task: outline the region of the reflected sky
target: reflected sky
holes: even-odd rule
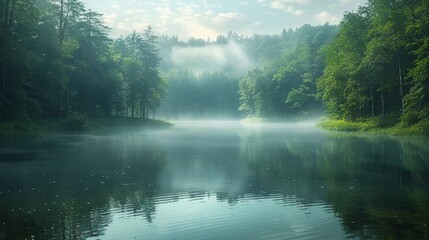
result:
[[[331,210],[322,204],[316,204],[308,206],[301,204],[295,199],[291,198],[286,201],[280,196],[271,196],[270,199],[250,197],[232,205],[225,201],[220,201],[214,196],[206,196],[193,199],[182,195],[177,201],[169,201],[159,204],[154,221],[150,224],[146,224],[145,220],[137,216],[130,216],[126,213],[122,213],[118,210],[113,209],[113,220],[102,239],[130,239],[134,238],[141,239],[149,238],[166,239],[281,239],[289,238],[302,239],[343,239],[347,237],[343,230],[339,221]],[[329,229],[329,231],[319,231],[322,229]],[[89,238],[96,239],[99,237]]]
[[[0,151],[0,239],[117,239],[121,238],[130,239],[220,239],[337,239],[352,238],[375,239],[419,239],[429,237],[429,185],[427,177],[429,173],[429,139],[422,137],[399,138],[384,136],[331,135],[316,128],[312,123],[217,122],[213,121],[197,122],[175,122],[174,127],[159,129],[118,129],[94,135],[73,135],[55,136],[3,145]]]

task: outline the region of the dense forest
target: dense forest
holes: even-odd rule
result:
[[[399,0],[384,1],[380,0],[371,0],[356,12],[346,13],[338,28],[328,26],[316,27],[304,27],[294,32],[302,37],[295,40],[298,44],[286,50],[282,56],[275,56],[270,64],[259,65],[240,81],[240,109],[253,116],[277,117],[311,113],[323,106],[331,118],[353,121],[376,118],[383,125],[392,125],[402,120],[407,126],[429,118],[429,1]],[[287,37],[284,42],[289,43],[294,41]],[[283,50],[281,46],[273,46],[277,50]],[[284,31],[283,36],[288,36]]]
[[[331,44],[325,49],[326,59],[326,65],[323,75],[317,82],[318,95],[325,105],[328,113],[335,118],[341,118],[353,121],[375,117],[385,119],[385,124],[391,124],[401,119],[403,123],[410,125],[429,118],[429,0],[393,0],[389,1],[375,0],[370,0],[367,5],[362,7],[355,13],[346,13],[340,25],[340,31]]]
[[[358,121],[366,119],[377,119],[389,125],[400,121],[410,125],[429,118],[429,0],[370,0],[356,12],[346,12],[339,26],[326,25],[316,26],[305,25],[296,29],[283,30],[280,34],[244,36],[231,32],[213,40],[192,38],[184,42],[175,36],[157,36],[154,29],[149,26],[141,32],[133,31],[117,39],[110,38],[110,28],[103,23],[103,15],[88,9],[78,0],[4,0],[1,5],[1,61],[0,120],[67,118],[84,115],[89,118],[115,116],[146,118],[153,117],[157,112],[162,116],[173,118],[184,117],[244,117],[283,118],[318,115],[326,112],[331,118]]]
[[[7,0],[2,2],[0,14],[1,23],[1,75],[0,120],[64,118],[79,115],[84,115],[90,118],[115,115],[145,118],[159,106],[166,89],[166,82],[160,77],[159,68],[160,61],[157,38],[149,25],[142,33],[134,32],[113,42],[109,35],[110,29],[105,25],[101,14],[88,9],[78,0],[63,0],[57,1],[41,0],[33,1]]]

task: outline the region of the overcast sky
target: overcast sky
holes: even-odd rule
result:
[[[212,0],[208,1],[186,0],[173,1],[169,0],[83,0],[87,8],[104,14],[106,24],[112,28],[112,36],[117,37],[128,34],[133,30],[141,31],[149,24],[153,26],[156,33],[161,34],[176,35],[182,40],[186,40],[191,37],[207,39],[215,39],[217,35],[225,34],[230,30],[244,35],[280,33],[283,28],[295,28],[305,24],[320,25],[325,23],[336,24],[340,21],[345,11],[356,11],[358,7],[365,4],[367,0]]]

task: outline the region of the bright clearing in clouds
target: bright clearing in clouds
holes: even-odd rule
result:
[[[354,11],[367,0],[263,0],[239,0],[235,1],[225,0],[204,1],[192,0],[173,1],[169,0],[152,1],[144,1],[130,0],[126,1],[112,0],[82,0],[88,8],[104,14],[106,24],[112,28],[112,38],[127,34],[133,30],[141,31],[148,25],[152,25],[158,34],[175,35],[184,40],[191,38],[214,39],[219,35],[224,35],[230,31],[247,36],[255,34],[267,34],[280,33],[283,28],[296,28],[305,24],[320,25],[325,23],[336,24],[340,22],[345,11]]]

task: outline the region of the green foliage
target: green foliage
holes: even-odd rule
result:
[[[275,49],[276,53],[272,53],[270,61],[264,60],[259,61],[266,63],[261,67],[257,67],[241,80],[239,92],[240,96],[240,110],[253,117],[266,117],[270,118],[285,117],[291,117],[299,115],[317,112],[321,113],[321,104],[316,98],[316,80],[323,74],[325,53],[321,49],[334,37],[337,27],[327,25],[316,27],[306,25],[294,31],[284,32],[281,38],[273,45],[266,44]]]
[[[327,121],[321,122],[318,126],[325,129],[335,131],[345,131],[349,132],[360,131],[366,131],[373,130],[377,128],[377,124],[376,121],[372,120],[359,122],[352,122],[344,120],[329,120]]]
[[[73,113],[69,119],[65,120],[64,124],[63,122],[62,130],[68,131],[71,132],[82,132],[86,130],[87,130],[86,123],[87,125],[87,117],[85,114],[77,113]]]
[[[157,38],[154,34],[151,26],[147,26],[143,34],[138,33],[134,31],[123,39],[121,38],[116,41],[115,46],[116,51],[120,53],[123,59],[122,70],[125,83],[126,115],[131,115],[131,117],[139,116],[142,118],[148,118],[149,111],[155,112],[160,106],[161,102],[166,95],[167,82],[160,76],[159,67],[161,59],[159,53]]]
[[[332,43],[326,49],[326,67],[323,75],[318,81],[318,96],[323,102],[327,109],[327,113],[333,118],[345,119],[352,121],[377,117],[379,127],[394,126],[400,117],[405,125],[410,126],[424,119],[427,111],[426,105],[429,101],[428,90],[429,65],[428,30],[427,1],[411,1],[405,0],[393,1],[371,0],[365,7],[361,7],[357,13],[347,13],[341,23],[339,33]]]
[[[411,131],[415,133],[418,134],[420,133],[424,135],[429,136],[429,120],[426,119],[426,120],[421,121],[418,123],[414,125],[410,128],[410,132]]]
[[[406,111],[408,112],[401,117],[401,122],[406,126],[410,126],[415,124],[419,122],[420,121],[420,117],[418,112],[414,111]]]
[[[147,112],[156,110],[165,94],[166,83],[159,77],[158,68],[160,59],[156,48],[157,43],[150,26],[146,31],[142,42],[137,42],[135,51],[141,55],[135,57],[140,65],[140,85],[129,84],[130,78],[127,66],[129,55],[132,50],[122,49],[109,38],[110,28],[104,24],[102,14],[87,9],[80,0],[56,1],[41,0],[37,1],[29,1],[11,0],[1,4],[0,18],[2,22],[0,26],[0,121],[22,121],[22,114],[33,120],[66,119],[62,125],[67,130],[84,130],[84,119],[76,118],[70,113],[77,113],[85,115],[90,119],[96,117],[122,116],[127,114],[128,107],[126,99],[131,87],[140,105],[145,105],[143,117],[147,117]],[[124,44],[121,48],[129,48]]]
[[[45,119],[70,119],[70,129],[84,129],[84,121],[70,117],[71,113],[85,114],[90,119],[102,117],[123,116],[147,118],[154,115],[169,91],[168,103],[161,109],[177,115],[181,112],[209,117],[232,113],[237,114],[237,109],[249,116],[271,118],[279,118],[320,112],[323,104],[331,118],[351,121],[374,120],[379,127],[391,127],[400,119],[403,125],[412,127],[429,118],[429,4],[427,0],[371,0],[356,12],[346,13],[339,26],[322,25],[316,27],[305,25],[295,30],[285,30],[279,35],[255,35],[247,38],[231,32],[224,36],[220,36],[213,42],[193,38],[186,42],[179,41],[177,37],[162,36],[159,40],[149,25],[142,33],[134,32],[115,41],[109,38],[110,30],[104,23],[102,14],[87,9],[80,0],[56,1],[41,0],[35,1],[10,0],[3,3],[0,13],[0,120],[9,122]],[[168,59],[161,64],[161,55],[176,46],[204,46],[210,44],[224,45],[231,41],[237,42],[245,48],[257,66],[239,81],[226,73],[212,73],[196,76],[181,70],[170,70],[172,62]],[[168,70],[164,77],[160,73],[161,66]],[[3,129],[22,128],[17,126],[4,125]]]
[[[42,133],[42,130],[40,126],[33,122],[29,120],[20,120],[22,121],[4,122],[0,122],[0,136],[2,140],[6,140],[12,137],[40,137]]]
[[[343,120],[325,120],[318,124],[319,127],[328,130],[332,131],[349,132],[361,132],[366,134],[369,133],[379,134],[398,135],[404,136],[415,135],[422,135],[429,136],[429,120],[418,121],[416,124],[406,125],[402,122],[392,125],[391,123],[387,124],[384,124],[385,119],[381,118],[370,118],[360,121],[354,121],[354,122]]]

